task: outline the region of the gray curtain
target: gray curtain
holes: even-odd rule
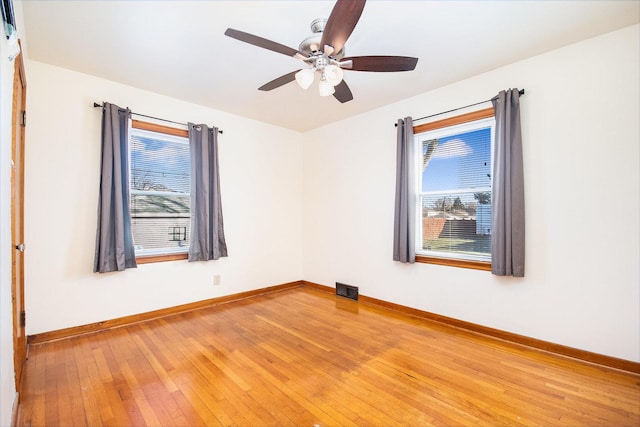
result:
[[[492,273],[501,276],[510,276],[523,277],[525,264],[525,222],[523,161],[518,88],[500,92],[492,101],[496,122],[494,148],[493,185],[492,194],[492,233],[491,238],[492,250]]]
[[[130,111],[105,102],[103,106],[102,125],[101,172],[98,207],[98,218],[94,264],[94,272],[101,272],[122,271],[128,268],[136,268],[136,264],[132,233],[129,203],[128,122]]]
[[[197,125],[189,123],[189,138],[191,162],[191,231],[188,261],[205,261],[227,256],[227,249],[224,232],[219,179],[217,128],[210,128],[203,124]]]
[[[396,185],[394,225],[393,250],[393,260],[405,263],[415,263],[415,209],[414,178],[414,141],[412,117],[407,117],[403,120],[399,118],[397,127]]]

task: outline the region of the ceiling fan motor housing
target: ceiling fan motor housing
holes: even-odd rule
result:
[[[322,18],[317,18],[311,22],[310,27],[313,34],[309,36],[300,43],[298,50],[308,56],[315,56],[323,54],[323,47],[321,44],[322,35],[328,19]],[[331,58],[338,59],[344,57],[344,47],[340,52],[330,55]]]

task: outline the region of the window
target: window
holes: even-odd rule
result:
[[[492,108],[484,110],[414,127],[416,151],[416,188],[418,193],[416,199],[416,261],[483,269],[490,269],[491,253],[491,186],[493,141],[495,121]]]
[[[129,144],[130,166],[130,203],[132,223],[132,231],[136,255],[138,262],[160,261],[174,259],[186,259],[189,246],[190,224],[190,161],[188,131],[133,120],[130,132]]]

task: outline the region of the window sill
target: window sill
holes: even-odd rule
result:
[[[177,253],[179,254],[160,255],[156,255],[142,256],[136,257],[136,264],[143,264],[161,262],[181,260],[185,260],[189,258],[187,253]]]
[[[416,255],[415,262],[420,263],[434,264],[439,265],[456,267],[480,270],[487,271],[491,271],[491,262],[478,261],[455,259],[442,258],[432,257],[420,255]]]

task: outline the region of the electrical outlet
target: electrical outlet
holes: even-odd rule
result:
[[[213,278],[213,284],[214,286],[218,286],[221,285],[221,275],[216,274]]]

